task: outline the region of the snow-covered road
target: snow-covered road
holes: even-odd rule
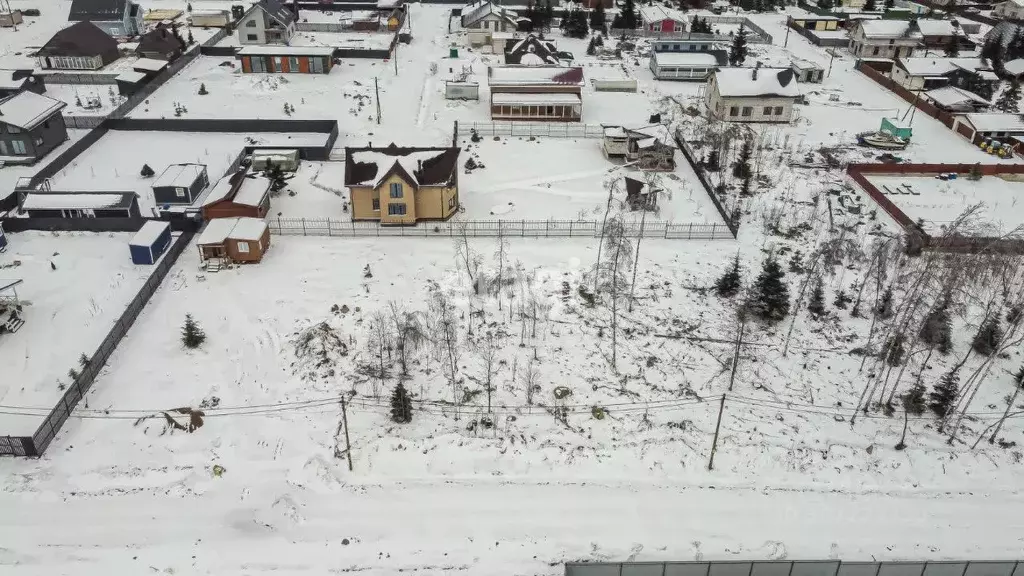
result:
[[[559,574],[563,561],[639,559],[882,559],[1019,558],[1024,544],[1024,497],[1017,492],[933,493],[926,491],[845,493],[751,488],[691,487],[641,483],[538,484],[488,480],[403,482],[307,488],[229,477],[207,483],[204,493],[130,494],[60,500],[32,493],[0,493],[0,572],[20,574],[248,574],[322,574],[350,571],[372,574]]]

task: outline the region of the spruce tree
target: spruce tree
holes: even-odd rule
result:
[[[206,86],[205,88],[205,83],[201,83],[198,93],[200,95],[207,95],[208,93]]]
[[[140,175],[145,178],[151,177],[156,174],[153,169],[147,164],[144,164],[140,172]]]
[[[731,297],[739,293],[741,286],[741,273],[739,255],[737,254],[729,268],[724,273],[716,282],[715,289],[718,295],[722,297]]]
[[[721,169],[720,162],[720,155],[718,150],[712,150],[709,154],[706,162],[704,166],[705,170],[712,172],[716,172]]]
[[[600,31],[605,30],[606,22],[606,16],[603,2],[599,0],[590,14],[590,26],[593,30]]]
[[[831,10],[834,8],[834,4],[833,0],[818,0],[818,7],[823,10]]]
[[[185,320],[182,330],[182,335],[181,339],[183,344],[186,348],[193,349],[197,348],[205,342],[206,336],[204,332],[195,321],[191,314],[187,314]]]
[[[634,30],[637,26],[637,15],[634,0],[625,0],[623,7],[620,13],[622,28],[629,30]]]
[[[1021,93],[1020,84],[1016,81],[1012,81],[1003,91],[995,102],[995,108],[1002,112],[1015,114],[1019,112],[1019,104]]]
[[[952,58],[959,56],[959,38],[954,34],[944,48],[944,56]]]
[[[935,387],[928,395],[929,399],[928,406],[939,418],[944,418],[952,408],[955,402],[959,392],[959,375],[955,369],[943,375],[938,383]]]
[[[742,144],[738,160],[733,167],[733,178],[742,179],[748,177],[751,173],[750,161],[751,159],[752,153],[750,141],[745,139]]]
[[[729,63],[733,66],[741,66],[744,62],[747,56],[747,34],[744,26],[741,24],[740,28],[735,37],[729,53]]]
[[[749,174],[744,177],[741,183],[740,194],[741,197],[748,197],[752,196],[752,192],[751,188],[752,180]]]
[[[975,163],[970,169],[970,171],[968,175],[968,179],[972,181],[977,181],[982,179],[983,175],[980,163]]]
[[[882,357],[889,366],[897,366],[902,363],[906,354],[905,337],[901,334],[896,334],[885,342],[881,352]]]
[[[751,312],[764,321],[769,322],[777,322],[784,318],[789,312],[789,290],[784,280],[785,275],[775,256],[770,256],[764,261],[762,269],[753,287],[751,295],[751,300],[748,304]]]
[[[986,356],[994,353],[997,349],[1002,339],[1003,333],[1000,318],[995,314],[981,325],[972,342],[972,347],[975,352]]]
[[[862,9],[863,12],[873,12],[877,10],[876,0],[866,0],[865,4]]]
[[[554,14],[554,10],[552,0],[547,0],[544,8],[543,19],[543,25],[545,28],[549,28],[553,20]]]
[[[926,317],[920,329],[919,334],[920,340],[931,347],[936,348],[943,354],[947,354],[952,350],[951,331],[951,320],[948,311],[948,302],[944,296],[944,300],[932,311]]]
[[[409,423],[412,419],[412,407],[410,398],[406,389],[400,380],[393,391],[391,402],[391,416],[393,421],[397,423]]]
[[[901,451],[907,447],[905,443],[909,420],[909,415],[920,416],[928,406],[925,400],[925,388],[919,379],[900,397],[904,408],[904,425],[901,438],[894,448]]]
[[[883,294],[875,310],[876,316],[882,319],[888,319],[893,315],[892,302],[893,294],[890,286]]]
[[[819,278],[815,283],[810,296],[807,307],[808,311],[813,315],[817,317],[822,316],[825,312],[824,292],[821,280]]]
[[[885,9],[888,10],[893,9],[895,5],[895,0],[885,0],[884,5]]]

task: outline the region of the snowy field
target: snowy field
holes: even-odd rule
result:
[[[383,50],[388,50],[395,36],[395,32],[360,32],[356,31],[338,32],[318,32],[296,31],[289,45],[296,46],[306,46],[329,47],[348,49]],[[215,45],[219,46],[241,46],[237,32],[227,36]]]
[[[868,179],[913,220],[922,222],[926,232],[932,235],[941,235],[946,227],[969,208],[979,206],[972,227],[977,235],[998,236],[1024,224],[1024,183],[1000,178],[995,176],[985,176],[979,181],[972,181],[962,176],[954,180],[943,181],[933,177],[898,175],[887,176],[869,175]]]
[[[535,139],[501,137],[498,141],[485,136],[479,143],[465,142],[460,163],[464,164],[469,157],[486,167],[460,175],[460,195],[465,217],[471,219],[600,220],[608,200],[608,187],[614,185],[617,189],[615,200],[625,200],[624,176],[644,180],[640,171],[626,168],[605,158],[601,151],[601,138],[567,139],[543,138]],[[659,186],[666,191],[660,202],[660,212],[648,218],[683,223],[704,223],[721,222],[721,218],[681,153],[676,152],[677,170],[659,175]],[[509,162],[515,165],[515,171],[508,170]],[[638,212],[629,216],[634,219],[641,218]]]
[[[124,309],[148,278],[153,268],[131,264],[127,244],[133,234],[127,233],[100,234],[79,232],[54,233],[24,232],[9,235],[10,244],[6,252],[0,255],[0,279],[23,279],[17,289],[24,306],[25,325],[15,334],[0,334],[0,364],[3,368],[3,376],[0,380],[0,405],[13,406],[51,407],[60,397],[69,381],[68,370],[77,367],[80,354],[91,355]],[[42,417],[4,414],[0,418],[0,435],[32,435]]]
[[[98,190],[133,191],[139,194],[141,211],[146,215],[155,206],[151,186],[154,178],[144,178],[140,174],[143,164],[148,164],[158,176],[169,165],[179,163],[198,163],[206,165],[211,183],[219,179],[246,144],[246,135],[239,133],[212,133],[111,131],[51,179],[52,189],[81,191]],[[146,146],[139,146],[140,139],[144,139]]]
[[[352,215],[343,211],[343,206],[348,200],[348,190],[344,185],[344,162],[320,162],[303,160],[292,179],[288,181],[287,187],[271,200],[271,215],[279,215],[283,217],[325,218],[346,219]]]

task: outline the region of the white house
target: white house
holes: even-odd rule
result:
[[[971,113],[955,116],[954,130],[971,140],[976,136],[1002,139],[1024,136],[1024,120],[1019,114],[1003,113]]]
[[[723,121],[755,122],[790,122],[793,117],[793,107],[800,94],[794,71],[790,68],[780,69],[754,67],[756,68],[728,68],[719,70],[709,77],[704,96],[705,102],[712,114]]]
[[[461,20],[462,28],[466,30],[468,42],[472,46],[478,46],[491,45],[494,52],[499,52],[503,50],[507,40],[516,38],[515,33],[518,27],[517,14],[487,0],[482,0],[475,3],[468,5],[462,9]]]
[[[73,0],[67,21],[74,23],[87,21],[92,23],[109,35],[115,37],[139,36],[144,31],[143,14],[141,7],[136,3],[129,0]]]
[[[1007,0],[995,5],[992,13],[993,17],[1001,19],[1016,20],[1024,19],[1024,0]]]
[[[237,26],[239,43],[243,45],[289,44],[295,31],[297,15],[277,0],[260,0],[244,13]]]
[[[887,59],[913,56],[916,50],[922,47],[923,36],[917,28],[916,23],[911,21],[891,20],[858,20],[849,31],[850,41],[850,53],[859,58],[870,58]]]
[[[911,91],[924,90],[941,87],[950,84],[949,74],[958,71],[977,73],[985,82],[997,82],[998,80],[991,68],[976,57],[953,58],[933,57],[914,57],[912,58],[897,58],[890,73],[891,78],[901,86]]]
[[[678,33],[686,31],[686,18],[681,14],[671,9],[666,8],[660,5],[651,5],[639,7],[639,14],[641,25],[645,32],[652,33]]]

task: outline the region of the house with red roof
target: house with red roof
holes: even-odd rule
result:
[[[490,91],[491,119],[498,120],[546,121],[575,122],[582,120],[582,90],[584,80],[583,67],[541,66],[497,66],[488,68],[488,80]]]

